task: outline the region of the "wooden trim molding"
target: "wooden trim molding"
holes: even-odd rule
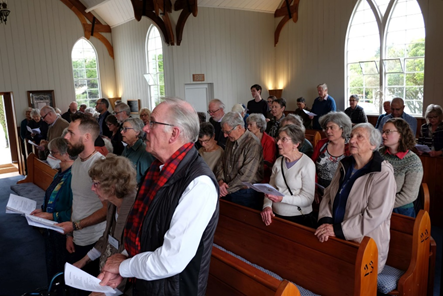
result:
[[[86,12],[87,8],[78,0],[59,0],[63,3],[75,13],[79,19],[82,24],[84,32],[84,37],[89,40],[91,36],[95,37],[103,43],[107,49],[110,56],[114,59],[114,54],[113,47],[107,38],[100,33],[111,33],[112,31],[111,26],[102,24],[92,13]]]

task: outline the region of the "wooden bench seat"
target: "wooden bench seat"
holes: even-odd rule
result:
[[[427,295],[428,282],[429,262],[431,235],[431,224],[428,212],[421,210],[415,219],[410,217],[393,213],[391,219],[391,235],[389,252],[386,264],[390,266],[406,272],[400,278],[397,285],[397,289],[388,294],[393,295]]]
[[[377,290],[378,251],[374,240],[366,236],[360,244],[334,238],[330,238],[327,242],[321,244],[314,235],[314,230],[303,226],[280,219],[275,218],[270,226],[265,226],[261,219],[259,212],[254,210],[221,200],[220,205],[220,217],[214,240],[215,243],[255,264],[267,269],[292,282],[317,294],[324,295],[376,295]]]
[[[310,129],[306,129],[305,134],[305,138],[310,141],[314,148],[315,148],[318,142],[321,138],[321,135],[319,131]]]
[[[212,252],[210,270],[206,295],[213,296],[223,296],[228,295],[232,296],[239,295],[249,295],[253,296],[262,295],[300,296],[300,293],[295,285],[286,280],[279,280],[248,264],[228,253],[214,246]]]

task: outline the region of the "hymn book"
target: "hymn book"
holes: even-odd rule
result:
[[[6,206],[6,213],[28,214],[35,210],[37,205],[36,201],[32,200],[28,198],[12,194],[10,194],[8,202]]]

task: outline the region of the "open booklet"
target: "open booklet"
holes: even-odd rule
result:
[[[101,286],[100,284],[101,280],[72,265],[68,263],[65,263],[64,278],[66,286],[67,285],[74,288],[87,291],[105,293],[105,295],[120,295],[123,293],[117,289],[113,289],[108,286]]]
[[[243,182],[241,183],[249,188],[251,188],[258,192],[261,192],[267,194],[279,196],[285,196],[277,190],[272,186],[270,184],[260,183],[252,184],[247,182]]]
[[[431,149],[426,145],[416,144],[415,147],[417,150],[423,153],[427,153],[431,152]]]
[[[302,110],[306,113],[304,114],[307,114],[309,116],[317,116],[317,114],[311,112],[305,109]]]
[[[36,128],[32,129],[28,126],[27,125],[27,129],[32,135],[32,133],[35,134],[40,134],[41,132],[40,128]]]
[[[8,202],[6,206],[6,213],[27,214],[29,214],[36,209],[37,204],[36,201],[30,199],[25,197],[19,196],[14,194],[10,194]]]
[[[63,234],[64,232],[63,228],[55,225],[56,224],[58,224],[58,222],[50,220],[35,216],[26,214],[25,216],[27,220],[28,224],[28,225],[37,227],[42,228],[53,230]]]

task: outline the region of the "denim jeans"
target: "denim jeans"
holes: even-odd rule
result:
[[[415,210],[413,206],[409,207],[406,207],[406,209],[403,205],[403,207],[398,207],[393,209],[393,213],[397,213],[403,215],[415,218],[416,216]]]

